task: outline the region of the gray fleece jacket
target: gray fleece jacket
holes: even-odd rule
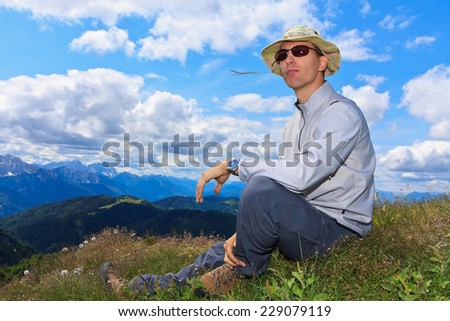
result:
[[[260,175],[268,177],[285,186],[288,190],[302,195],[314,206],[335,219],[341,224],[353,230],[362,236],[367,235],[371,228],[375,190],[374,183],[375,155],[366,121],[361,111],[353,101],[336,93],[327,81],[309,98],[305,104],[297,104],[298,110],[285,126],[284,131],[284,151],[277,160],[261,161],[255,165],[254,159],[241,159],[239,166],[239,176],[242,181],[249,181],[254,176]]]

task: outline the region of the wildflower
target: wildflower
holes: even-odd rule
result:
[[[84,244],[88,244],[88,240],[86,240],[85,239]]]
[[[113,234],[117,234],[120,232],[116,229],[114,229]]]
[[[92,242],[96,241],[96,237],[92,237],[91,240],[92,241],[94,241]]]
[[[65,247],[61,250],[63,253],[68,252],[69,249],[66,247]]]
[[[64,277],[68,275],[68,270],[62,270],[60,273],[60,275]]]
[[[79,268],[74,269],[73,273],[77,275],[81,275],[81,274],[83,271],[83,267],[79,267]]]
[[[30,273],[29,270],[25,270],[23,273],[24,275],[28,275]]]
[[[79,244],[79,248],[81,249],[84,248],[84,244]]]

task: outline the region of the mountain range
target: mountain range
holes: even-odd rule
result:
[[[80,196],[107,195],[111,196],[132,195],[150,201],[155,201],[174,196],[193,197],[197,180],[186,178],[181,178],[159,175],[149,175],[139,176],[124,172],[119,174],[114,168],[103,167],[99,164],[84,165],[79,161],[57,162],[44,165],[26,163],[19,158],[11,155],[0,155],[0,218],[18,213],[34,206],[60,201]],[[223,187],[221,193],[221,197],[238,197],[245,184],[239,181],[233,181]],[[208,184],[205,189],[204,195],[213,195],[214,184]]]
[[[99,163],[85,165],[78,160],[51,163],[43,165],[26,163],[19,158],[9,154],[0,156],[0,218],[18,213],[34,206],[55,202],[81,196],[107,195],[111,196],[132,195],[152,202],[174,197],[191,197],[191,208],[200,208],[192,202],[198,180],[189,178],[182,178],[160,175],[147,175],[139,176],[126,172],[118,173],[115,168],[103,166]],[[222,187],[220,197],[231,198],[238,198],[246,183],[239,181],[230,181]],[[433,192],[422,193],[412,192],[400,198],[407,201],[419,201],[434,198],[441,194]],[[382,191],[378,191],[379,199],[383,201],[392,201],[398,198],[397,194]],[[212,182],[206,186],[204,192],[205,196],[214,195]],[[175,199],[170,200],[174,208],[178,208]],[[183,200],[183,206],[187,205],[187,200]]]
[[[240,194],[245,183],[233,181],[223,186],[220,197],[213,195],[214,183],[206,186],[204,203],[198,204],[193,196],[197,182],[196,180],[159,175],[138,176],[125,172],[120,174],[113,168],[103,167],[99,164],[85,165],[79,161],[57,162],[44,165],[26,163],[19,158],[11,155],[0,155],[0,265],[15,264],[22,258],[37,252],[50,252],[82,242],[87,236],[100,232],[103,228],[118,226],[129,228],[142,235],[163,235],[187,232],[196,235],[203,233],[229,236],[234,232]],[[437,197],[439,193],[422,193],[413,192],[401,198],[409,202]],[[396,194],[379,191],[378,196],[381,201],[390,201],[398,198]]]
[[[85,196],[39,206],[27,210],[17,215],[12,215],[0,219],[0,243],[5,239],[0,250],[0,265],[10,264],[14,260],[11,256],[13,252],[22,251],[14,257],[26,257],[36,252],[45,253],[58,251],[63,248],[81,244],[90,236],[98,233],[108,227],[119,227],[134,231],[140,236],[155,235],[159,236],[172,235],[179,235],[187,232],[194,236],[203,235],[216,235],[224,237],[229,237],[235,232],[236,216],[224,212],[208,210],[204,211],[188,209],[166,209],[145,200],[130,196],[113,197],[105,195],[100,196]]]

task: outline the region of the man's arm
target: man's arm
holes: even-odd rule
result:
[[[319,184],[328,179],[338,170],[340,166],[344,165],[346,160],[357,144],[362,125],[362,121],[357,113],[353,110],[342,104],[339,109],[336,103],[319,121],[316,125],[315,132],[315,140],[306,141],[300,152],[297,156],[295,161],[286,159],[274,160],[270,166],[264,162],[261,162],[255,166],[249,166],[243,158],[239,165],[239,175],[241,180],[246,181],[250,180],[252,176],[259,175],[269,177],[294,192],[300,193]],[[299,142],[293,142],[294,145]]]

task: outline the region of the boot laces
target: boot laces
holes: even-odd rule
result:
[[[219,289],[220,289],[222,285],[226,285],[235,282],[236,280],[239,276],[238,272],[233,269],[230,269],[228,266],[224,265],[219,268],[213,271],[212,272],[212,276],[213,282],[218,290]]]

